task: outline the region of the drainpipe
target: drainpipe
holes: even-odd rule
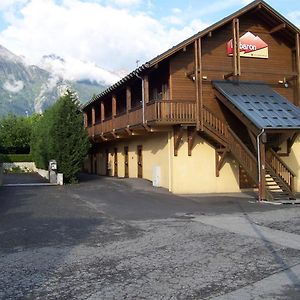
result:
[[[136,78],[137,76],[140,80],[141,78],[142,84],[142,121],[144,125],[145,123],[145,108],[144,93],[144,82],[143,78],[136,73],[135,72]]]
[[[257,152],[258,162],[258,173],[259,189],[259,201],[263,200],[260,198],[261,186],[261,180],[262,182],[261,173],[261,161],[260,144],[260,138],[264,132],[266,130],[263,128],[259,134],[257,136],[257,148],[258,154]]]

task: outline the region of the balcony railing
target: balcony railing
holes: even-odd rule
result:
[[[196,123],[196,103],[192,101],[183,101],[164,100],[162,101],[152,101],[146,104],[144,114],[144,119],[147,123],[174,124],[192,124]],[[127,113],[126,112],[115,116],[116,117],[107,119],[88,128],[88,132],[89,136],[101,135],[102,134],[129,127],[139,125],[143,123],[143,108],[140,106],[133,108]]]

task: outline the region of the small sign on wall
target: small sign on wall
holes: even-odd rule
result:
[[[265,43],[260,37],[256,36],[250,32],[246,32],[243,36],[240,37],[240,57],[264,58],[264,59],[268,58],[268,44]],[[233,53],[233,40],[231,39],[227,44],[227,55],[232,57]]]

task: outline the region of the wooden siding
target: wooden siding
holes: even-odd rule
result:
[[[288,89],[277,82],[292,76],[295,71],[295,64],[293,58],[292,47],[281,40],[278,34],[271,35],[269,32],[271,28],[261,19],[249,13],[240,18],[240,36],[249,31],[263,39],[269,45],[269,58],[265,59],[241,57],[241,73],[240,80],[251,81],[263,81],[272,86],[272,88],[288,99],[289,101],[294,102],[295,89],[295,84],[290,81]],[[203,83],[203,95],[204,105],[216,113],[220,118],[224,117],[220,108],[220,105],[216,99],[210,81],[216,79],[223,79],[223,76],[232,72],[233,68],[232,57],[227,56],[226,49],[226,44],[232,37],[232,27],[231,23],[224,26],[218,30],[213,32],[211,37],[206,37],[202,43],[202,54],[203,76],[207,76],[208,81]]]
[[[195,83],[190,79],[186,75],[187,72],[193,71],[195,67],[194,58],[194,50],[193,46],[186,47],[186,51],[180,51],[170,59],[170,78],[171,98],[174,100],[181,100],[185,99],[186,100],[195,101]]]

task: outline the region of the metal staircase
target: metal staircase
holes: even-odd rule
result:
[[[208,142],[213,145],[216,149],[220,149],[224,151],[230,152],[251,179],[258,185],[258,173],[257,158],[226,123],[219,118],[207,108],[203,107],[203,134]],[[294,191],[294,179],[295,175],[292,171],[273,150],[268,150],[266,157],[266,174],[265,178],[266,184],[266,194],[267,200],[274,200],[293,199],[295,198]]]

